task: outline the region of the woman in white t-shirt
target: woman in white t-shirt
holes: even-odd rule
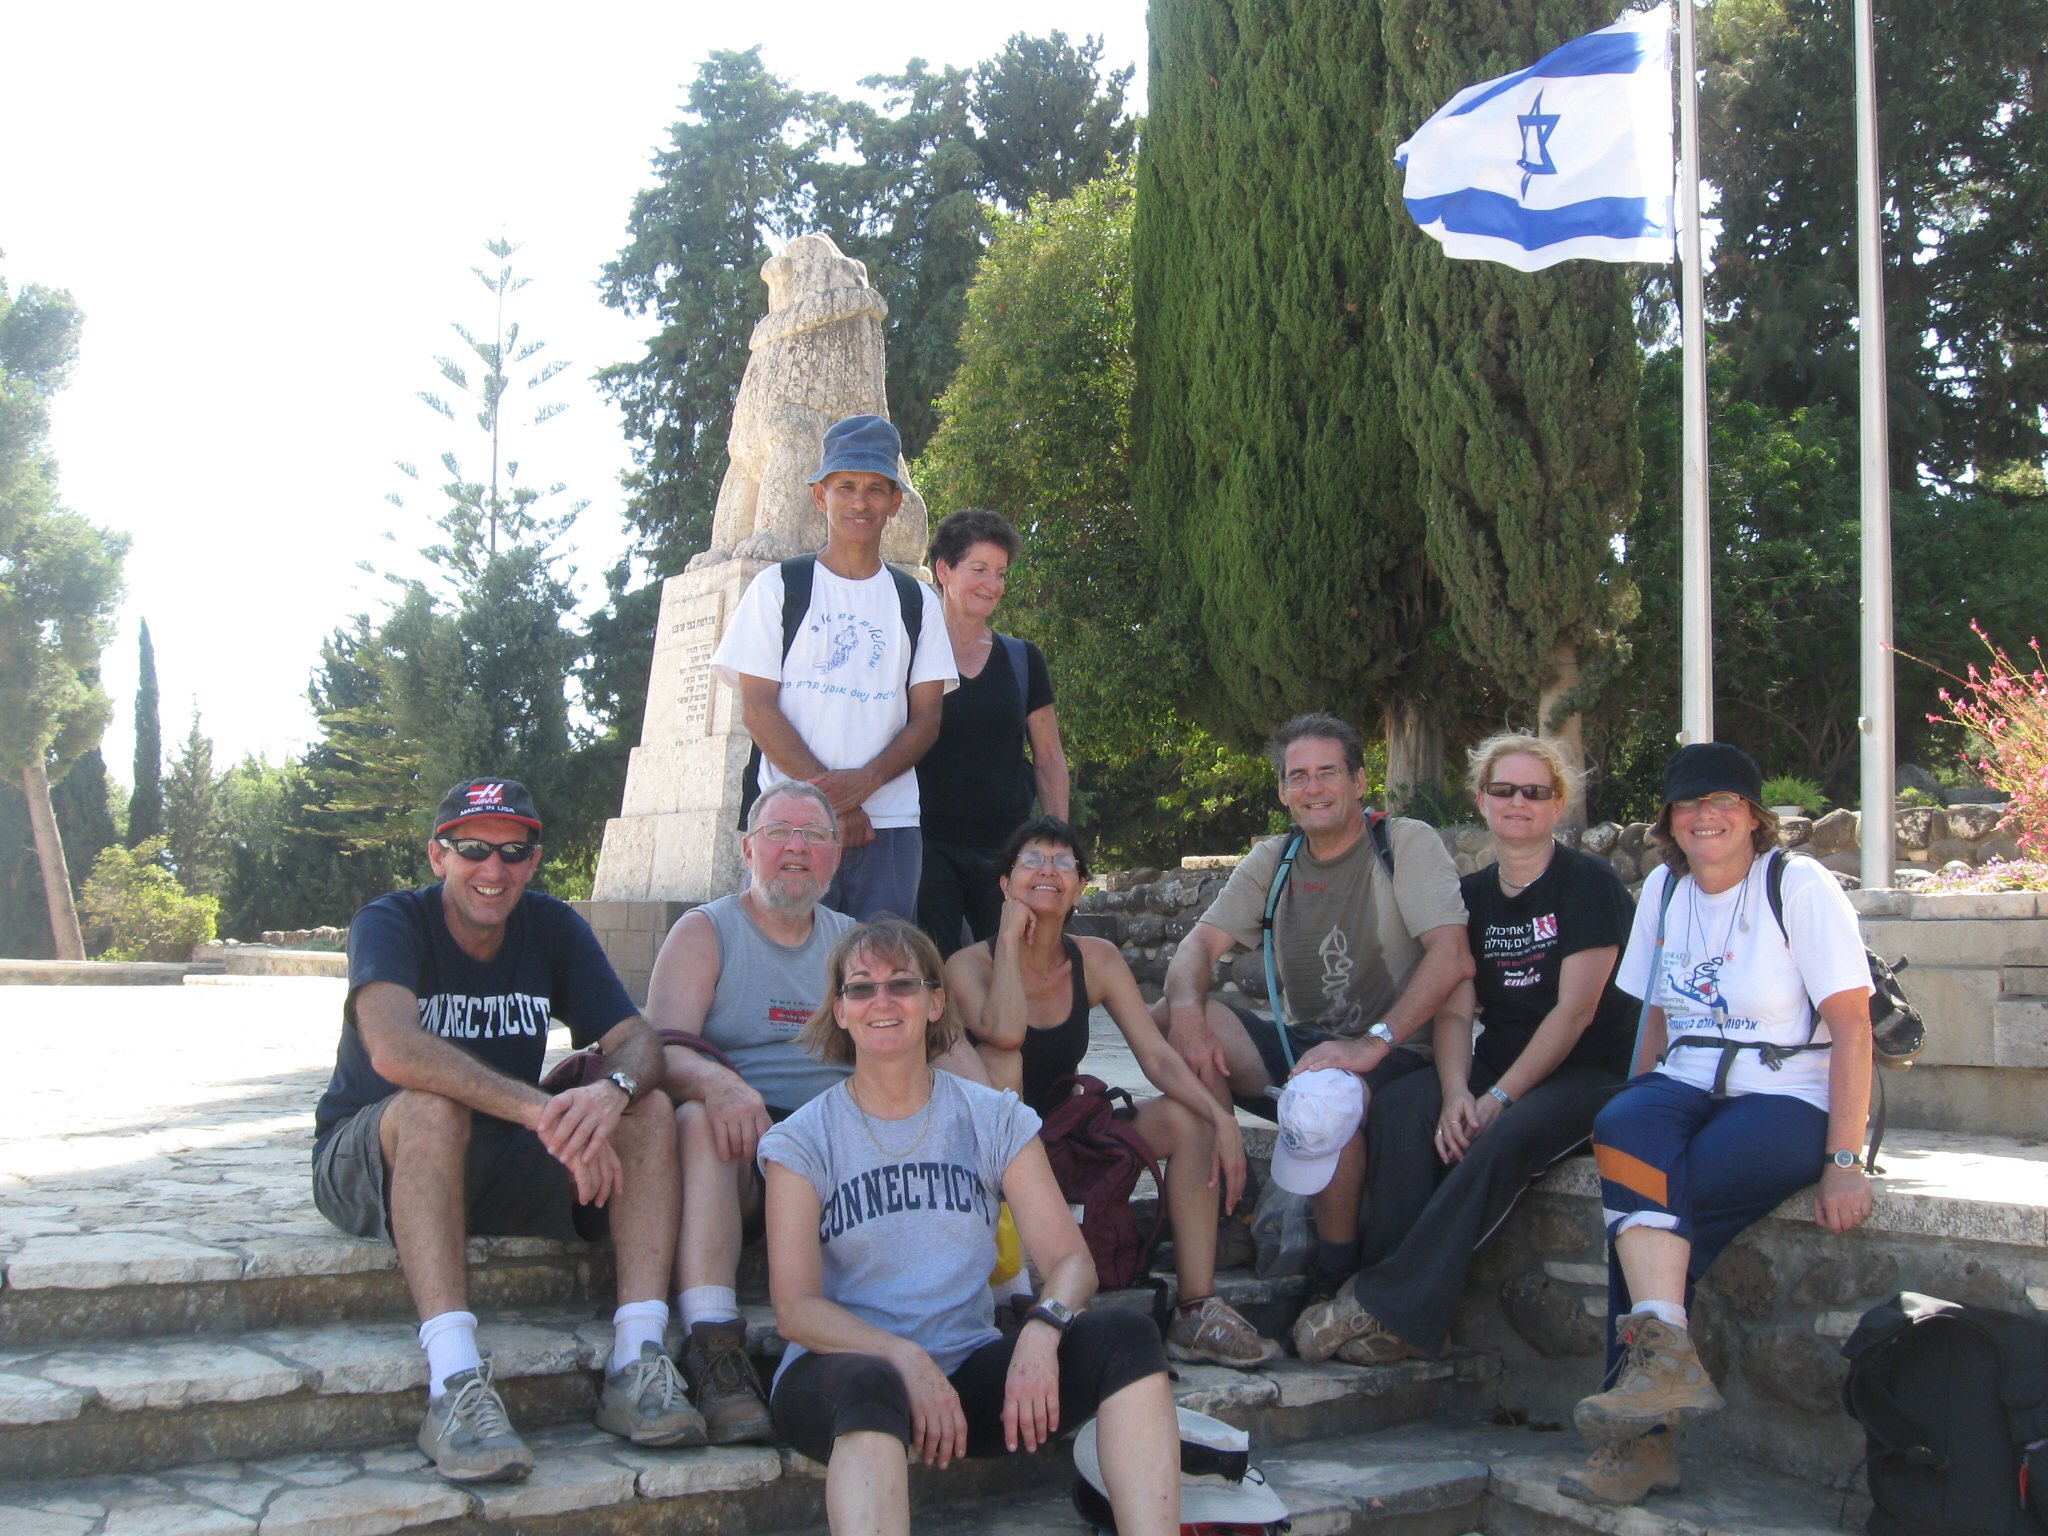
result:
[[[777,1431],[801,1453],[826,1463],[827,1520],[833,1532],[909,1532],[906,1447],[929,1465],[944,1467],[955,1457],[1031,1452],[1093,1414],[1119,1531],[1169,1536],[1180,1526],[1178,1427],[1160,1336],[1146,1315],[1123,1308],[1081,1311],[1095,1289],[1095,1269],[1038,1138],[1039,1119],[1015,1096],[932,1069],[931,1061],[961,1036],[931,939],[908,923],[891,918],[850,931],[826,960],[826,1000],[800,1038],[815,1055],[852,1064],[853,1073],[762,1136],[758,1153],[765,1177],[771,1290],[779,1330],[790,1343],[770,1394]],[[995,1263],[998,1210],[1005,1201],[1045,1287],[1019,1333],[1005,1336],[995,1328],[988,1276]]]
[[[1679,1487],[1672,1426],[1723,1406],[1690,1338],[1687,1309],[1693,1286],[1731,1239],[1818,1177],[1814,1218],[1830,1233],[1850,1231],[1869,1215],[1873,1199],[1861,1164],[1872,1072],[1868,972],[1855,914],[1829,871],[1811,859],[1790,860],[1782,870],[1782,917],[1770,901],[1770,867],[1779,860],[1776,818],[1761,805],[1761,770],[1746,753],[1725,743],[1682,747],[1666,767],[1658,831],[1666,862],[1644,884],[1618,981],[1649,1004],[1632,1080],[1598,1116],[1593,1133],[1610,1253],[1609,1389],[1578,1403],[1574,1422],[1599,1447],[1587,1468],[1560,1481],[1561,1491],[1598,1502],[1629,1503]]]

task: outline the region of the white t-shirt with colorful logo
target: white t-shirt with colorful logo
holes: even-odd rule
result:
[[[895,581],[886,567],[858,582],[835,575],[821,562],[815,565],[810,605],[785,658],[782,643],[783,580],[779,563],[763,570],[751,581],[711,659],[715,677],[736,690],[742,674],[781,682],[781,710],[826,769],[857,768],[874,759],[907,724],[909,685],[940,680],[948,693],[958,686],[957,671],[937,594],[922,586],[923,614],[915,658],[911,658]],[[906,770],[874,793],[863,805],[875,828],[914,827],[920,823],[918,787],[914,770]],[[764,790],[788,777],[763,757],[760,784]]]
[[[1826,1022],[1814,1020],[1813,1003],[1845,990],[1870,991],[1869,972],[1855,912],[1830,872],[1810,858],[1789,859],[1783,881],[1784,931],[1771,911],[1766,886],[1768,858],[1757,858],[1744,881],[1720,894],[1704,894],[1690,877],[1682,878],[1666,909],[1662,899],[1671,871],[1660,866],[1645,881],[1617,979],[1623,990],[1642,998],[1656,966],[1656,988],[1647,1001],[1665,1011],[1668,1041],[1684,1035],[1710,1035],[1732,1042],[1794,1046],[1830,1039]],[[1808,1050],[1784,1059],[1774,1071],[1756,1050],[1738,1051],[1725,1085],[1729,1094],[1770,1093],[1794,1096],[1827,1110],[1830,1052]],[[1693,1047],[1672,1051],[1660,1072],[1697,1087],[1711,1090],[1721,1054],[1717,1049]],[[1660,907],[1663,911],[1663,947],[1656,946]]]

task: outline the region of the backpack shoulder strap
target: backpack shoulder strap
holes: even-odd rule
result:
[[[1767,862],[1765,882],[1768,904],[1785,941],[1789,946],[1789,934],[1784,915],[1784,883],[1787,864],[1792,855],[1778,849],[1770,849],[1765,856]]]
[[[897,593],[902,622],[908,641],[909,652],[905,666],[906,689],[909,675],[914,666],[920,640],[924,601],[924,589],[919,582],[894,566],[885,563],[884,568],[889,572]]]
[[[1002,645],[1007,655],[1014,675],[1021,709],[1024,714],[1029,715],[1029,695],[1028,654],[1025,641],[1018,637],[998,633],[995,637]]]
[[[1390,880],[1395,875],[1395,861],[1389,824],[1390,819],[1386,812],[1377,810],[1368,813],[1368,830],[1376,854]]]
[[[815,554],[805,554],[790,557],[780,562],[784,590],[781,610],[782,654],[786,661],[809,607],[813,589],[816,560]]]

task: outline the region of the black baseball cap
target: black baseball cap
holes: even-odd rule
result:
[[[437,836],[466,821],[488,817],[501,817],[522,823],[538,834],[543,826],[529,792],[523,784],[509,779],[477,778],[457,784],[444,796],[436,814],[434,832]]]
[[[1695,799],[1718,792],[1735,792],[1755,804],[1762,804],[1762,772],[1756,761],[1740,748],[1728,743],[1713,742],[1685,745],[1668,761],[1663,778],[1663,800],[1666,805],[1681,799]]]

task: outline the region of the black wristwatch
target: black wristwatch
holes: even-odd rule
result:
[[[1036,1303],[1026,1315],[1025,1322],[1042,1321],[1053,1327],[1056,1332],[1063,1335],[1072,1325],[1075,1315],[1071,1309],[1057,1299],[1045,1298]]]
[[[615,1071],[607,1075],[605,1079],[621,1089],[626,1096],[627,1105],[631,1106],[637,1095],[637,1081],[623,1071]]]
[[[1848,1149],[1839,1149],[1831,1154],[1830,1160],[1835,1168],[1847,1170],[1855,1169],[1860,1165],[1861,1159],[1859,1153]]]

